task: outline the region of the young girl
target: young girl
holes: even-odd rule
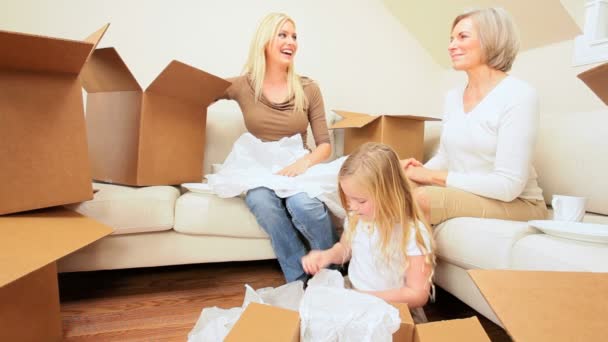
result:
[[[424,314],[421,309],[427,302],[432,286],[431,281],[435,264],[432,235],[427,227],[412,195],[411,187],[400,164],[397,154],[387,145],[375,143],[366,143],[348,157],[339,172],[339,191],[342,204],[349,213],[341,239],[331,248],[323,251],[314,250],[302,258],[303,269],[308,273],[313,275],[323,268],[331,264],[342,264],[349,260],[348,277],[354,289],[377,296],[387,301],[407,303],[410,309],[420,308],[412,311],[419,320],[424,320]]]

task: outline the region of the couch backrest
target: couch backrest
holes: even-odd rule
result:
[[[546,202],[550,203],[553,194],[560,194],[587,197],[587,211],[607,215],[608,213],[608,111],[590,112],[553,115],[549,114],[541,114],[541,123],[535,158],[535,165]],[[233,142],[246,131],[241,112],[216,112],[210,111],[207,118],[206,145],[204,164],[204,174],[212,173],[212,164],[222,163],[232,148]],[[427,122],[425,132],[425,160],[433,155],[438,145],[441,129],[441,122]],[[340,145],[341,141],[338,133],[330,131],[331,139]],[[337,145],[336,150],[341,151],[341,147]],[[309,141],[313,141],[309,134]]]
[[[550,203],[553,194],[580,196],[587,198],[587,211],[601,214],[608,215],[608,111],[602,111],[562,114],[542,114],[534,164],[539,177],[539,184],[542,189],[546,202]],[[425,158],[432,156],[438,145],[440,133],[440,123],[427,123],[425,131]]]
[[[241,113],[237,112],[218,112],[210,111],[207,113],[206,136],[206,142],[203,166],[203,171],[205,175],[212,173],[212,164],[222,164],[232,149],[232,145],[241,135],[247,131],[245,127],[243,118]]]

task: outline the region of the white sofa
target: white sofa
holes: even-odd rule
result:
[[[72,206],[76,210],[116,228],[113,234],[60,260],[58,269],[63,272],[157,266],[196,263],[267,259],[275,258],[270,243],[241,198],[221,199],[211,194],[183,193],[177,188],[168,186],[136,188],[102,184],[96,184],[97,191],[94,200]],[[494,321],[499,322],[465,271],[472,268],[591,271],[608,272],[608,245],[576,241],[546,235],[524,222],[470,218],[456,218],[439,225],[435,230],[439,259],[436,275],[436,283]],[[608,172],[608,159],[604,129],[608,124],[606,112],[567,116],[542,115],[536,166],[547,203],[554,193],[584,196],[588,198],[588,210],[600,215],[588,214],[585,221],[608,223],[608,205],[608,183],[603,178]],[[240,113],[209,113],[207,125],[207,143],[204,172],[209,172],[213,163],[221,163],[230,150],[232,143],[245,130]],[[437,146],[440,123],[427,125],[424,153],[429,157]]]

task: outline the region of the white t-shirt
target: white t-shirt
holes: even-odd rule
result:
[[[348,270],[349,279],[355,289],[369,291],[379,291],[403,287],[405,283],[405,261],[400,253],[396,252],[391,254],[388,262],[381,250],[379,237],[377,229],[372,229],[371,224],[360,219],[352,236],[351,247],[351,258]],[[415,227],[410,227],[411,232],[407,246],[407,256],[419,256],[424,254],[416,244],[415,231]],[[424,228],[423,223],[419,222],[421,232],[428,252],[430,249],[430,242],[428,230]],[[399,225],[393,232],[393,238],[389,241],[397,243],[401,240],[401,229]],[[348,219],[343,226],[348,228]]]
[[[442,132],[439,149],[436,155],[425,164],[426,168],[449,171],[446,181],[447,186],[461,189],[482,196],[509,202],[517,198],[543,200],[542,191],[537,183],[537,175],[532,163],[539,122],[539,105],[536,90],[526,83],[511,76],[507,76],[498,84],[468,113],[464,112],[463,101],[464,87],[454,89],[447,94],[445,103]]]

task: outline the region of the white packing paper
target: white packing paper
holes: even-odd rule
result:
[[[301,342],[346,341],[378,342],[392,341],[392,334],[398,330],[401,324],[398,309],[376,297],[351,290],[344,289],[344,279],[338,271],[330,270],[322,270],[309,281],[305,292],[301,281],[292,282],[276,288],[269,287],[256,290],[245,284],[245,294],[242,306],[226,310],[215,307],[205,308],[195,326],[188,336],[188,342],[219,342],[223,340],[249,303],[253,302],[281,307],[299,312],[301,320],[300,326]]]
[[[392,336],[399,328],[401,323],[399,313],[396,308],[379,298],[352,290],[322,286],[316,286],[307,288],[300,307],[300,334],[301,341],[327,342],[342,341],[379,342],[392,341]]]
[[[315,197],[324,202],[332,213],[342,219],[346,216],[337,194],[337,176],[340,168],[346,157],[340,158],[328,163],[322,163],[312,166],[304,173],[296,177],[278,176],[277,172],[310,152],[303,147],[302,137],[298,134],[271,142],[263,142],[249,133],[245,133],[234,143],[233,148],[221,167],[216,167],[217,172],[206,176],[208,183],[186,183],[181,185],[192,192],[214,193],[220,197],[225,198],[238,196],[247,191],[259,187],[266,187],[275,191],[278,197],[284,198],[303,192],[308,194],[311,198]]]

